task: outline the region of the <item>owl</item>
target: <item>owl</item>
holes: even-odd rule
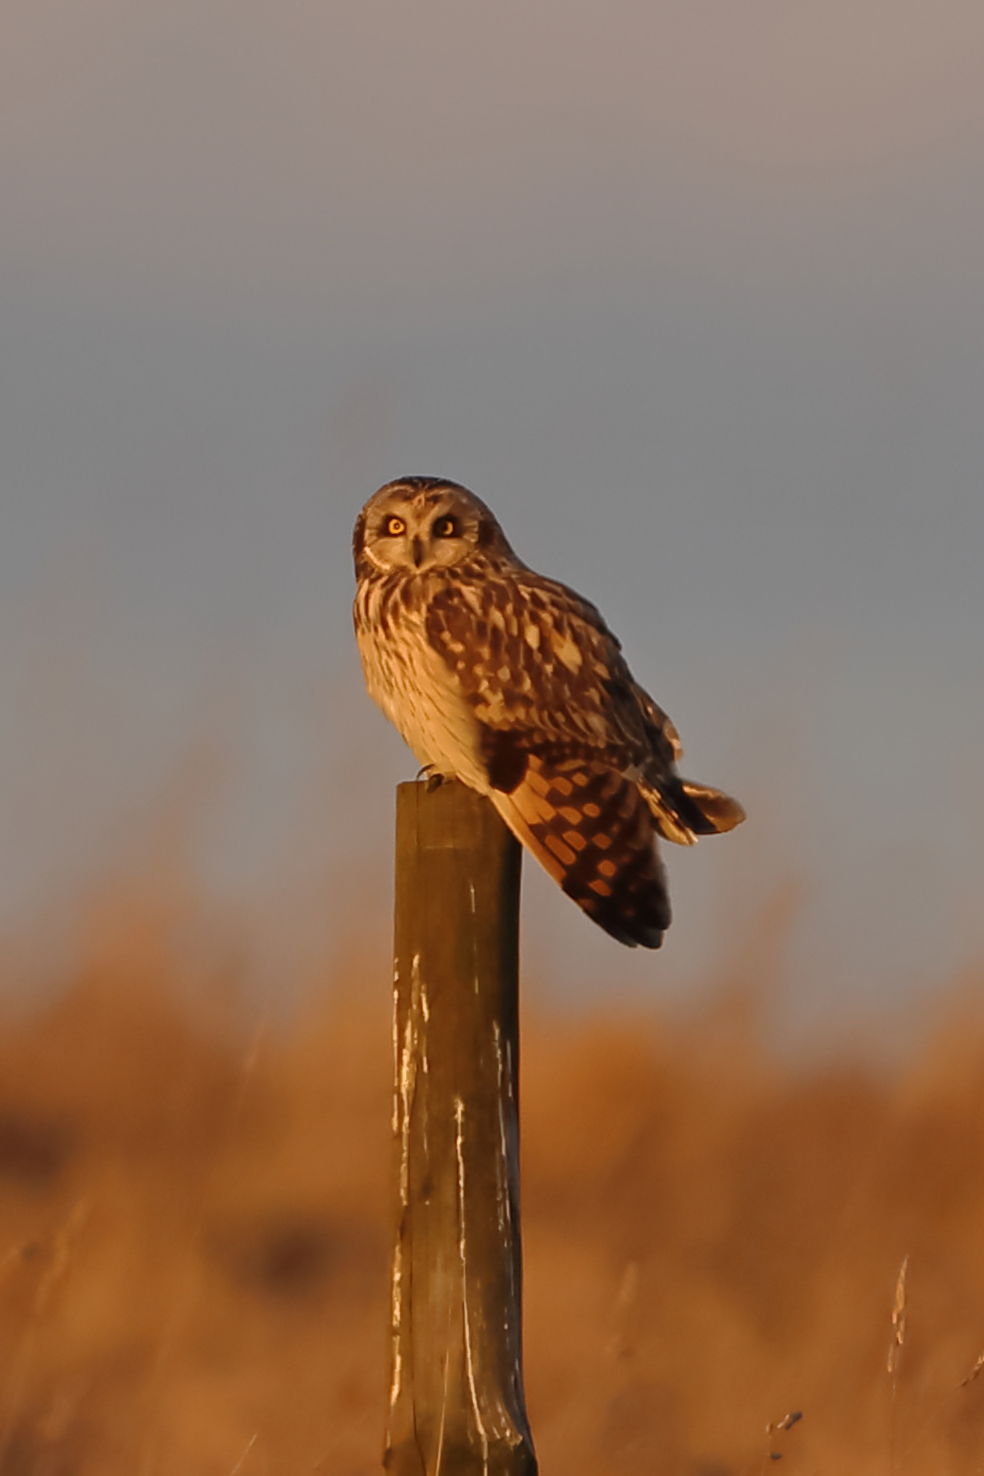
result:
[[[489,507],[461,485],[436,478],[412,477],[387,483],[367,501],[355,524],[353,544],[356,578],[354,625],[368,690],[434,779],[452,776],[490,799],[511,831],[593,921],[627,946],[659,947],[671,915],[658,838],[689,846],[702,834],[728,831],[744,820],[744,809],[728,795],[679,776],[680,741],[671,720],[635,680],[597,608],[563,584],[534,572],[516,556]]]

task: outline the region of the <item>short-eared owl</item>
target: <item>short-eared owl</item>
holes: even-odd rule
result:
[[[353,541],[357,583],[353,617],[368,689],[421,763],[436,775],[452,776],[490,798],[515,835],[595,922],[625,944],[658,948],[671,915],[656,836],[689,846],[698,835],[730,830],[745,818],[740,804],[717,790],[680,778],[675,767],[682,749],[673,723],[632,677],[615,638],[594,606],[562,584],[533,572],[515,555],[490,509],[464,487],[441,479],[414,477],[388,483],[370,498],[357,519]]]

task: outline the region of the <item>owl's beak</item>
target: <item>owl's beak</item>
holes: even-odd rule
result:
[[[420,536],[413,536],[411,544],[412,558],[415,568],[419,569],[423,559],[423,545]]]

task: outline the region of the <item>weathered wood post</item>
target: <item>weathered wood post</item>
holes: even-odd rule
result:
[[[537,1468],[525,1408],[521,1355],[521,1256],[518,1202],[518,925],[520,849],[487,801],[455,781],[430,790],[425,783],[402,783],[397,794],[394,1014],[394,1217],[389,1415],[384,1466],[396,1476],[535,1476]]]

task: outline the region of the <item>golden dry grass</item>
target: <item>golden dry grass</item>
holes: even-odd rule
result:
[[[723,1002],[688,1024],[647,1016],[531,1013],[524,1034],[524,1206],[528,1399],[544,1476],[756,1476],[760,1472],[946,1476],[984,1471],[984,1378],[971,1377],[984,1346],[984,1030],[969,1016],[944,1023],[898,1066],[788,1067],[759,1040],[753,1017],[733,1011],[734,979]],[[64,987],[41,1010],[7,1014],[0,1037],[0,1476],[359,1476],[379,1469],[384,1393],[390,1060],[387,981],[355,957],[331,964],[320,1004],[288,1024],[257,1026],[237,1007],[234,953],[213,968],[190,947],[170,903],[151,926],[106,903]]]

